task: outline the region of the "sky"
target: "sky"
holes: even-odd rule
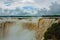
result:
[[[48,11],[48,14],[51,10],[50,9],[52,8],[50,8],[51,4],[53,6],[52,3],[56,3],[57,2],[60,5],[60,0],[0,0],[0,8],[2,8],[2,9],[11,9],[12,10],[12,9],[15,9],[16,7],[19,7],[21,8],[25,6],[32,6],[32,7],[35,7],[40,9],[44,9],[45,8],[46,10],[50,10],[50,11]],[[57,9],[58,10],[58,8]],[[55,5],[54,6],[55,6]],[[57,7],[57,6],[56,6]],[[55,8],[55,7],[54,8]],[[32,13],[33,14],[33,13]],[[52,13],[51,14],[52,14]]]
[[[41,8],[45,8],[49,9],[49,5],[50,6],[52,2],[60,2],[60,0],[0,0],[0,7],[4,8],[14,8],[18,6],[29,5],[30,4]],[[9,6],[10,7],[8,7],[8,6]]]

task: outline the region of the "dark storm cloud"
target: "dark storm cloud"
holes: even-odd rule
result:
[[[56,15],[60,15],[60,3],[59,5],[56,1],[54,4],[53,2],[51,7],[50,5],[50,10],[46,13],[49,14]]]

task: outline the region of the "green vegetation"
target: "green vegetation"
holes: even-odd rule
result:
[[[44,15],[41,17],[60,17],[60,15]]]
[[[60,40],[60,23],[53,23],[51,27],[47,29],[47,30],[44,35],[44,40],[50,40],[48,39],[56,40]]]

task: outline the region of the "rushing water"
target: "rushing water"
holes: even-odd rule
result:
[[[43,35],[43,33],[48,28],[48,26],[50,26],[52,22],[53,23],[54,19],[41,19],[40,22],[38,22],[38,18],[33,18],[33,19],[3,19],[3,20],[0,20],[1,21],[1,23],[6,23],[6,21],[8,21],[4,32],[5,36],[4,38],[2,38],[2,40],[40,40],[41,35]],[[39,23],[39,29],[38,26],[35,28],[35,26],[33,27],[29,23],[32,23],[32,24],[34,23],[38,25],[38,23]],[[37,34],[38,36],[40,35],[40,37],[38,37],[39,39],[36,39],[36,29],[38,30],[38,34]],[[27,27],[27,25],[29,26],[29,28],[24,28],[24,27]],[[25,23],[28,23],[26,26],[24,26]],[[11,22],[10,24],[9,22]],[[32,29],[34,29],[33,31]],[[33,28],[31,29],[31,28]],[[42,31],[40,32],[40,31]],[[38,34],[40,34],[38,35]],[[28,24],[29,24],[29,25]],[[30,26],[29,25],[30,25]],[[30,29],[29,28],[30,28]],[[35,28],[35,29],[34,29]],[[38,28],[38,29],[37,28]],[[31,29],[31,30],[30,29]]]
[[[7,27],[6,29],[7,33],[6,31],[6,38],[5,36],[4,40],[35,40],[34,35],[35,37],[35,31],[33,29],[33,31],[26,29],[23,28],[23,23],[29,22],[25,20],[19,20],[21,21],[17,20],[13,23],[13,25]]]

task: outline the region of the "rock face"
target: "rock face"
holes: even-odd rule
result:
[[[52,23],[54,23],[56,20],[55,19],[32,18],[32,19],[30,19],[28,18],[28,19],[18,19],[18,18],[17,19],[15,18],[16,19],[12,18],[10,19],[8,18],[8,20],[5,20],[4,18],[3,20],[2,19],[0,24],[0,34],[1,36],[4,36],[2,37],[4,40],[6,39],[6,40],[43,40],[43,36],[45,31],[51,26]],[[3,22],[4,19],[5,21]],[[3,33],[1,34],[1,33]],[[3,34],[3,35],[2,34]],[[4,38],[3,38],[4,37]]]
[[[41,40],[43,38],[44,32],[51,26],[52,23],[54,23],[54,19],[39,19],[38,25],[39,29],[37,33],[40,33],[38,35],[40,35],[40,37],[39,36],[37,37],[38,40]],[[39,39],[40,38],[40,39]]]

